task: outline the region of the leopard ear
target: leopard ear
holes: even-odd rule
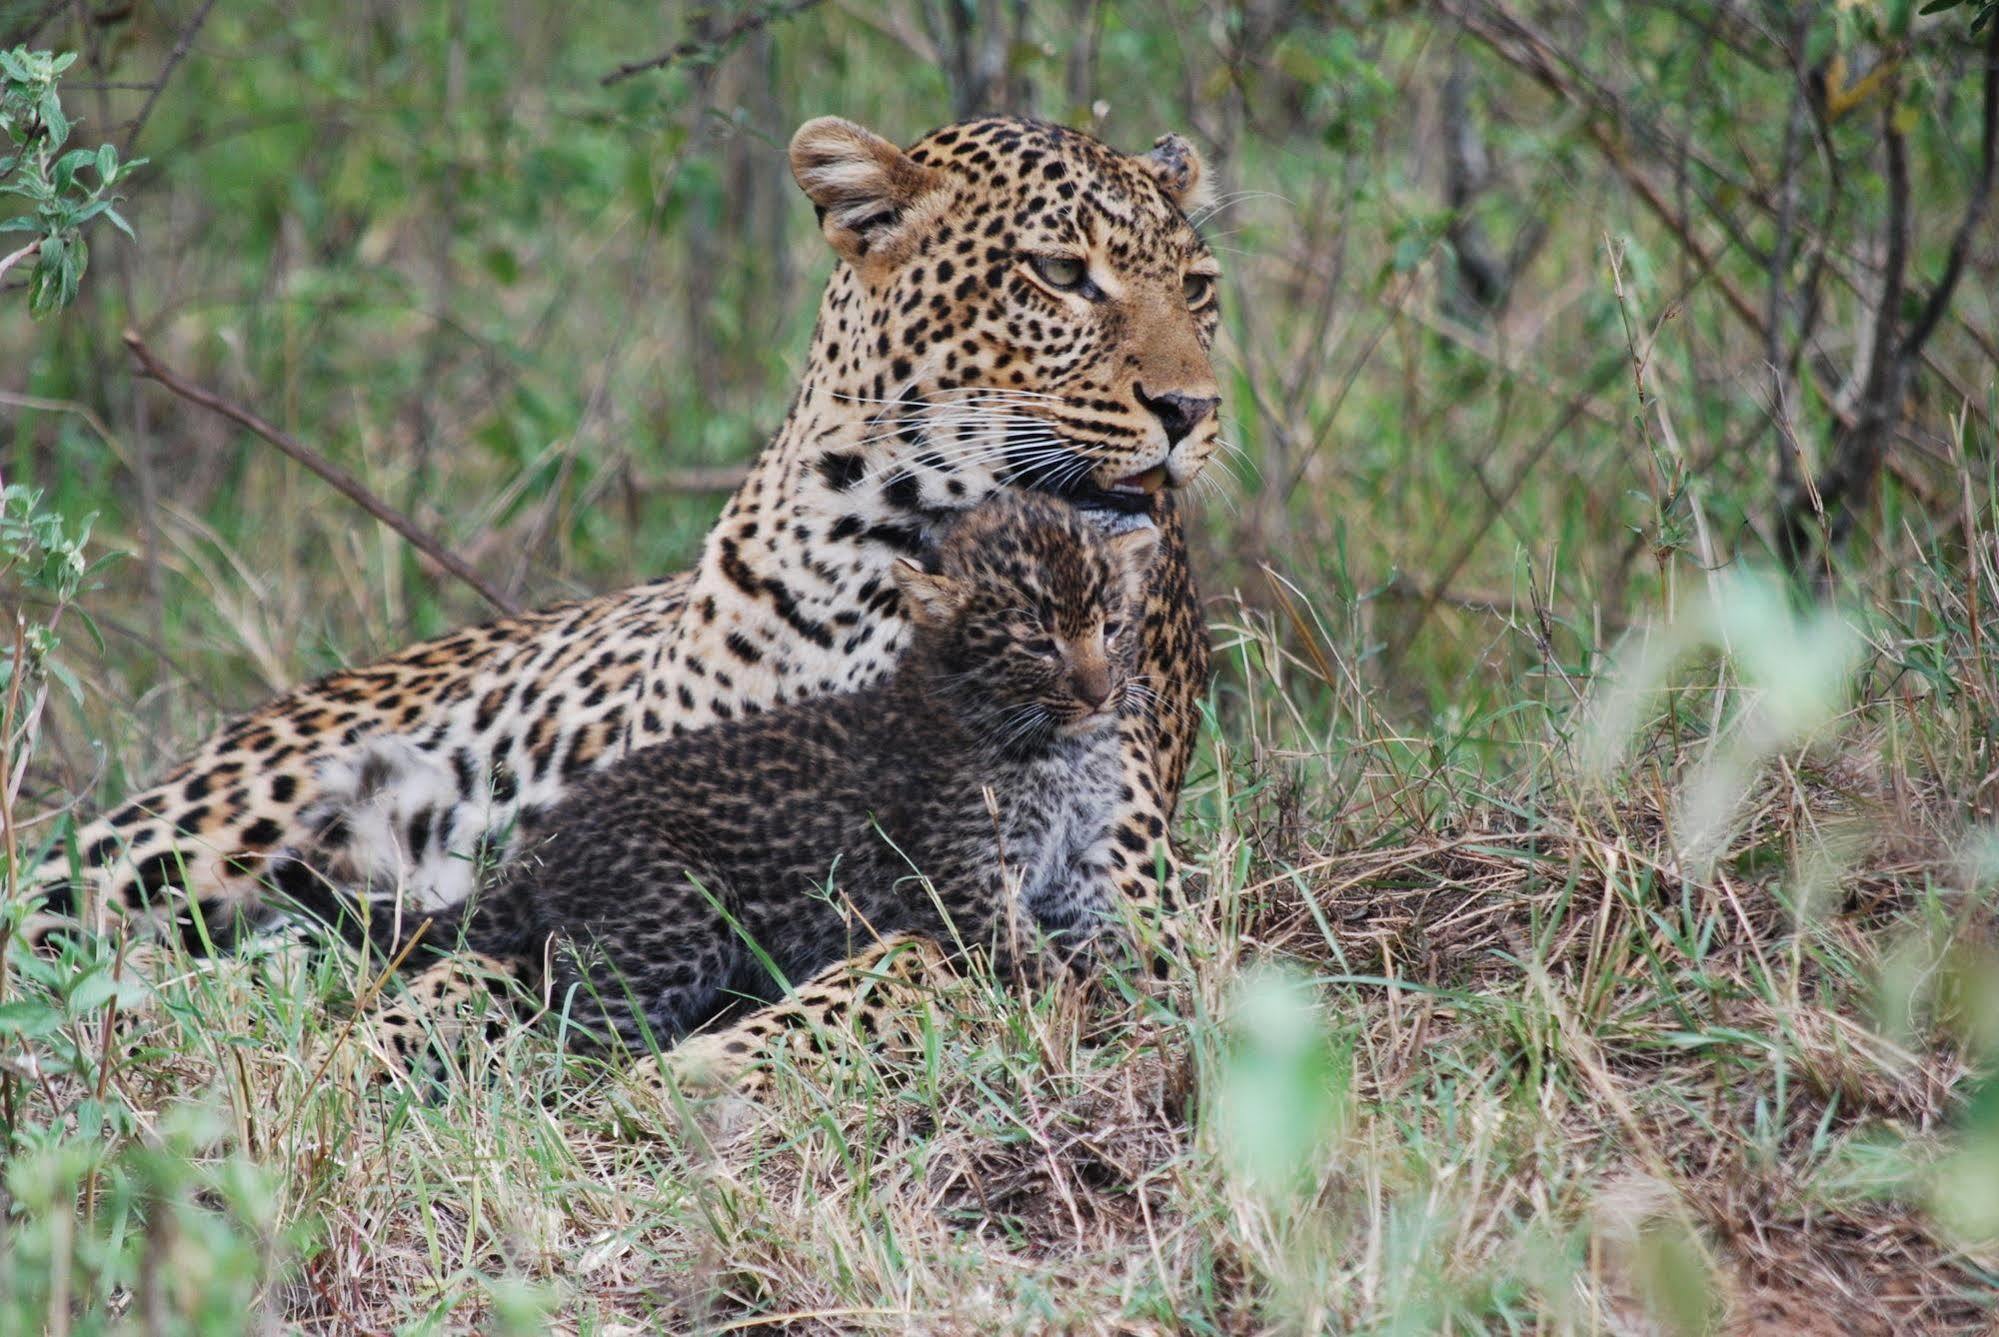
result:
[[[1181,136],[1169,133],[1158,138],[1151,150],[1137,158],[1152,174],[1164,191],[1184,213],[1191,215],[1212,202],[1213,194],[1205,163],[1196,149]]]
[[[1147,577],[1157,556],[1159,532],[1154,525],[1132,528],[1111,538],[1111,547],[1117,555],[1124,574],[1127,598],[1135,602],[1143,599]]]
[[[857,124],[838,117],[820,117],[802,125],[790,141],[789,160],[796,181],[815,206],[824,233],[834,250],[851,264],[896,259],[914,235],[923,204],[937,193],[944,180],[939,172],[915,162],[896,145]]]
[[[930,572],[914,559],[905,556],[896,558],[891,567],[891,574],[902,596],[906,612],[912,621],[920,626],[935,626],[951,621],[962,605],[962,590],[957,581],[946,575]]]

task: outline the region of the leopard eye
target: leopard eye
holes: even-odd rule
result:
[[[1088,282],[1088,264],[1082,258],[1071,256],[1049,256],[1037,255],[1030,257],[1030,263],[1039,277],[1051,286],[1061,291],[1071,291],[1080,289]]]
[[[1035,658],[1050,658],[1057,655],[1058,648],[1048,629],[1038,623],[1014,622],[1007,627],[1008,638],[1017,649]]]
[[[1103,631],[1104,642],[1107,646],[1115,643],[1116,639],[1124,631],[1124,622],[1117,620],[1109,620],[1104,624]]]
[[[1208,304],[1213,295],[1215,284],[1214,276],[1206,273],[1189,273],[1183,277],[1183,295],[1189,309],[1198,309]]]

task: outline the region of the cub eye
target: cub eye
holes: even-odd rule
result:
[[[1113,644],[1124,629],[1124,622],[1117,620],[1108,620],[1103,626],[1103,637],[1106,645]]]
[[[1206,305],[1213,295],[1215,283],[1213,275],[1202,273],[1189,273],[1183,277],[1183,295],[1189,309],[1197,309]]]
[[[1007,636],[1015,648],[1031,656],[1043,658],[1054,657],[1058,652],[1058,647],[1046,628],[1036,623],[1014,622],[1007,627]]]
[[[1053,287],[1066,291],[1081,289],[1088,279],[1088,265],[1083,259],[1072,256],[1045,256],[1037,255],[1030,257],[1030,263],[1039,277]]]

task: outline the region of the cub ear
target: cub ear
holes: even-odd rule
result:
[[[1204,162],[1197,150],[1181,136],[1169,133],[1159,137],[1151,150],[1136,159],[1150,171],[1164,191],[1185,214],[1191,214],[1212,202],[1213,194]]]
[[[838,117],[821,117],[802,124],[791,140],[788,157],[797,184],[813,202],[827,240],[842,258],[858,267],[864,260],[893,260],[914,233],[918,207],[944,183],[941,174],[912,160],[892,143],[857,124]]]
[[[929,572],[917,561],[905,556],[894,559],[891,568],[892,577],[903,598],[906,611],[912,622],[922,626],[941,625],[954,617],[962,605],[962,590],[956,581],[945,575]]]
[[[1150,570],[1157,553],[1159,532],[1154,525],[1144,525],[1117,534],[1111,540],[1112,549],[1117,555],[1130,583],[1135,587],[1141,586],[1144,578]]]
[[[1159,528],[1147,524],[1111,537],[1111,549],[1126,570],[1135,576],[1142,576],[1151,569],[1151,561],[1159,552]]]

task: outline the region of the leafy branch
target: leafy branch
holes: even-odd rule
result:
[[[1969,29],[1971,35],[1976,36],[1999,16],[1999,0],[1977,0],[1976,11]],[[1926,16],[1948,11],[1963,6],[1969,0],[1932,0],[1918,12]]]
[[[684,61],[713,61],[728,50],[737,40],[764,27],[773,21],[794,16],[817,5],[821,0],[789,0],[760,8],[753,8],[721,32],[708,40],[688,39],[650,58],[621,65],[600,79],[600,86],[608,87],[643,73],[672,66]]]
[[[15,610],[0,631],[0,951],[4,948],[19,910],[15,883],[21,864],[14,813],[52,682],[59,684],[74,700],[82,700],[82,685],[57,657],[59,626],[67,612],[75,615],[102,653],[102,640],[94,623],[74,602],[89,588],[109,558],[91,562],[85,556],[92,516],[74,525],[43,507],[41,491],[0,481],[0,603]],[[48,609],[31,623],[26,612],[31,597]],[[0,993],[5,991],[5,969],[0,965]]]
[[[0,179],[0,196],[23,200],[25,208],[0,220],[0,233],[28,233],[26,244],[0,256],[0,281],[14,267],[33,261],[28,285],[30,313],[39,319],[73,302],[89,261],[83,227],[102,216],[130,238],[133,230],[116,208],[120,198],[114,188],[146,160],[121,161],[114,145],[64,150],[73,126],[63,110],[56,84],[77,57],[16,47],[0,51]]]

